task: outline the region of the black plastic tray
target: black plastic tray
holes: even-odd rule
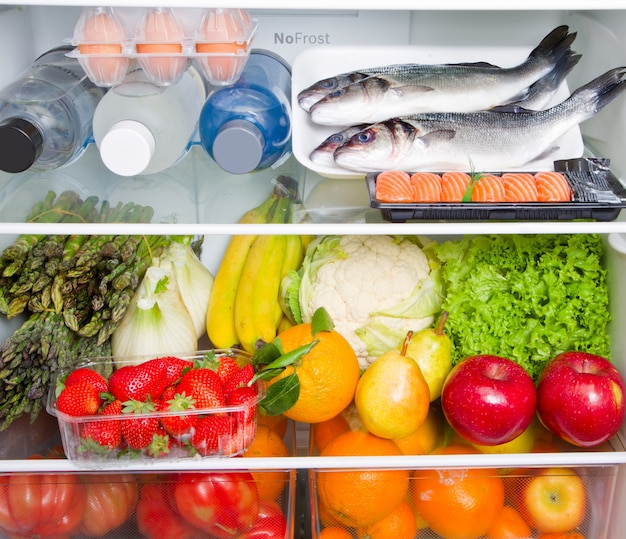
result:
[[[370,206],[381,211],[383,219],[393,222],[404,222],[408,220],[531,220],[579,220],[588,219],[600,221],[611,221],[617,218],[622,208],[626,207],[626,189],[608,168],[608,160],[582,158],[555,162],[555,170],[564,174],[572,190],[573,198],[571,202],[553,203],[544,202],[526,203],[477,203],[473,202],[461,203],[385,203],[377,201],[375,195],[376,180],[380,172],[370,172],[366,178]],[[500,176],[503,172],[489,172]]]

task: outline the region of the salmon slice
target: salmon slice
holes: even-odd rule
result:
[[[462,202],[463,197],[466,192],[471,179],[469,174],[462,172],[446,172],[441,177],[441,202],[449,202],[458,203]]]
[[[569,202],[572,198],[572,193],[566,178],[562,173],[550,171],[536,173],[534,176],[535,183],[538,193],[538,201],[543,202]]]
[[[471,198],[471,202],[503,202],[505,198],[505,188],[501,177],[496,175],[486,174],[477,181],[474,187]]]
[[[441,198],[441,178],[438,174],[427,172],[417,172],[410,177],[410,181],[413,188],[415,202],[425,203],[426,202],[432,203],[439,202]]]
[[[413,188],[410,181],[410,175],[404,171],[394,170],[380,172],[377,177],[375,190],[376,200],[383,202],[414,202],[414,197]]]
[[[536,202],[538,199],[538,193],[533,174],[528,173],[508,173],[501,175],[505,190],[505,202]]]

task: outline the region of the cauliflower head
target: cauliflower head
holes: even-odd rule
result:
[[[345,236],[324,236],[317,239],[310,245],[304,262],[298,276],[298,305],[302,322],[309,322],[318,307],[324,307],[335,323],[335,329],[349,341],[358,356],[361,368],[365,368],[378,356],[390,349],[399,347],[409,330],[416,331],[432,325],[435,315],[440,311],[442,299],[439,265],[432,252],[418,237],[379,235],[369,236],[349,235]]]

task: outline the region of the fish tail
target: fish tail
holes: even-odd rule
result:
[[[588,117],[590,117],[594,115],[605,107],[621,94],[626,88],[626,67],[617,67],[601,75],[587,84],[577,89],[568,99],[575,103],[580,101]]]
[[[542,40],[533,51],[529,54],[529,60],[542,59],[547,59],[554,64],[565,54],[569,52],[571,45],[576,37],[576,32],[570,33],[568,25],[563,25],[554,29],[546,36]]]

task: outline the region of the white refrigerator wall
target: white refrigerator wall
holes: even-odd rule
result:
[[[577,88],[609,69],[626,64],[626,10],[582,11],[435,11],[366,11],[350,10],[330,11],[298,10],[294,11],[254,9],[250,13],[260,21],[253,46],[273,50],[290,62],[306,47],[328,45],[393,45],[448,46],[458,48],[459,62],[463,61],[463,46],[527,46],[529,50],[554,27],[564,23],[578,33],[573,48],[584,56],[568,78],[569,90]],[[38,55],[70,38],[81,7],[21,6],[0,6],[0,87],[5,85]],[[595,118],[583,124],[581,128],[587,147],[597,155],[611,158],[613,172],[626,179],[626,100],[622,97]],[[611,279],[613,326],[613,359],[626,376],[626,278],[626,234],[607,238],[607,246],[616,245],[618,249],[609,248],[607,264]],[[611,538],[622,538],[626,522],[626,468],[621,466],[611,522]],[[4,322],[2,334],[9,328]],[[626,429],[621,433],[626,437]]]

